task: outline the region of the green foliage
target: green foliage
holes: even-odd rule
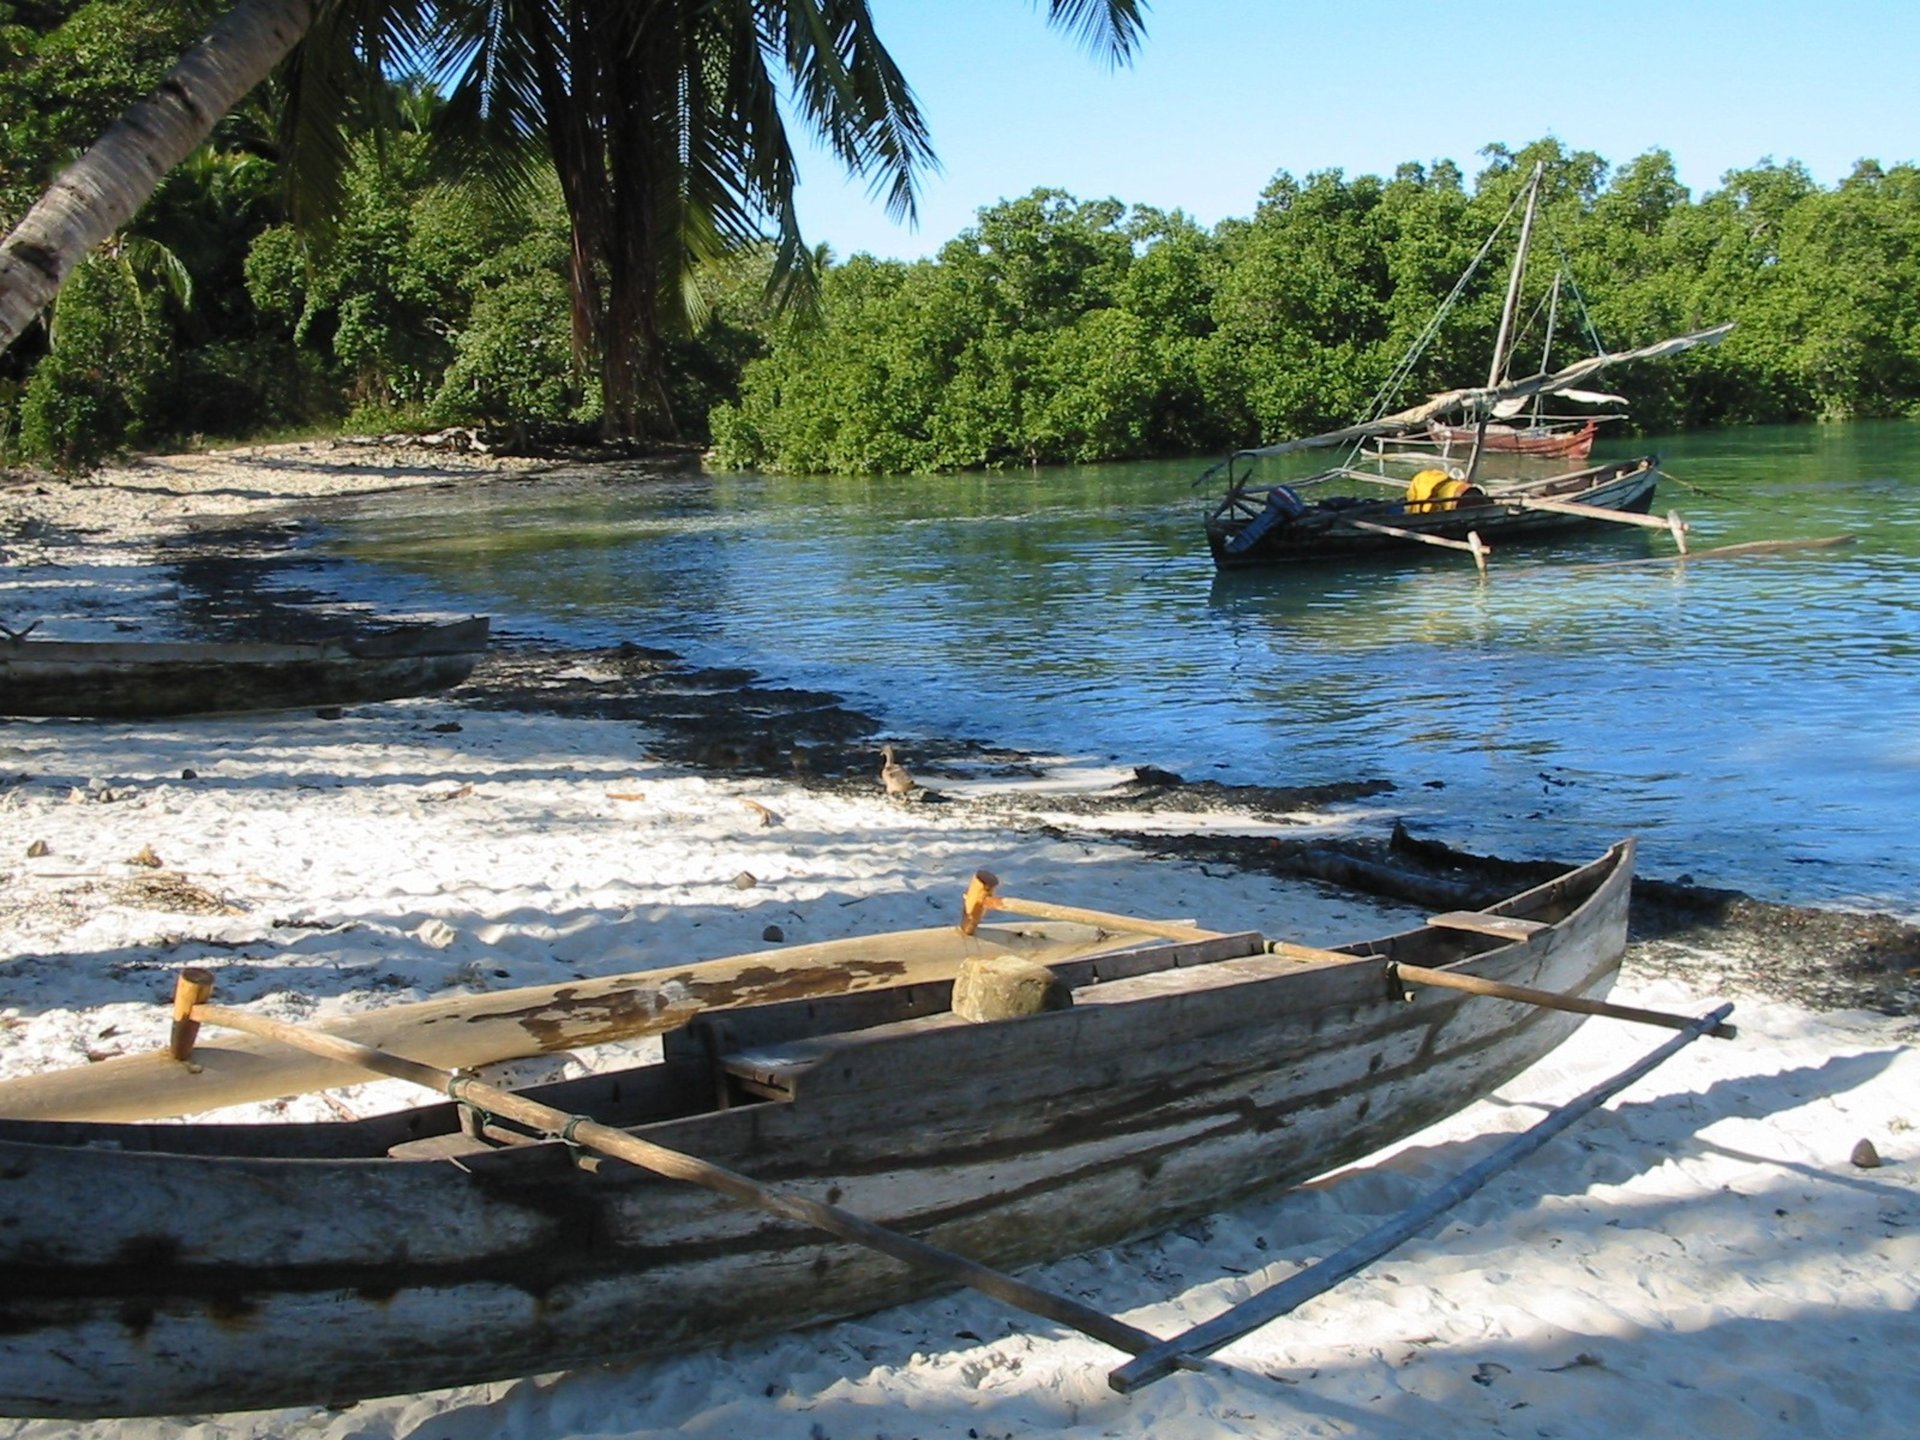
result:
[[[819,316],[775,328],[768,356],[747,366],[738,403],[718,406],[711,415],[716,454],[724,464],[849,473],[1047,463],[1157,453],[1173,431],[1185,439],[1207,426],[1198,346],[1214,325],[1207,306],[1216,251],[1211,240],[1185,217],[1130,211],[1115,201],[1079,203],[1057,191],[1044,190],[982,211],[979,223],[945,246],[939,260],[906,265],[858,256],[826,274]]]
[[[767,357],[747,365],[737,402],[714,411],[715,457],[725,464],[802,471],[917,470],[1116,458],[1232,447],[1339,426],[1375,409],[1485,378],[1505,293],[1517,199],[1536,161],[1547,175],[1510,371],[1518,374],[1732,320],[1737,328],[1720,347],[1607,373],[1639,428],[1920,413],[1920,170],[1866,163],[1835,189],[1822,191],[1799,165],[1763,161],[1695,202],[1658,149],[1614,171],[1598,156],[1545,140],[1515,152],[1492,146],[1471,190],[1452,163],[1401,166],[1392,178],[1276,174],[1250,216],[1205,231],[1181,217],[1043,191],[990,208],[934,261],[907,267],[859,257],[827,274],[819,322],[773,330]],[[1454,290],[1489,234],[1504,223],[1506,239]],[[1569,279],[1556,299],[1548,289],[1556,268]]]
[[[554,423],[582,418],[582,391],[568,340],[569,297],[564,277],[551,268],[535,267],[481,289],[454,344],[454,361],[445,373],[433,408],[441,420]]]
[[[297,81],[264,88],[168,179],[132,226],[78,272],[52,324],[0,360],[0,438],[37,457],[77,466],[121,447],[340,417],[379,428],[464,422],[517,428],[658,422],[698,436],[705,420],[722,463],[803,472],[920,471],[1086,461],[1228,448],[1343,424],[1375,407],[1483,378],[1503,299],[1512,232],[1464,283],[1460,278],[1541,162],[1547,177],[1512,365],[1527,370],[1590,352],[1571,325],[1576,291],[1613,350],[1731,319],[1738,327],[1721,347],[1607,373],[1642,428],[1920,412],[1920,171],[1865,162],[1839,186],[1822,190],[1799,164],[1763,160],[1696,200],[1678,180],[1671,155],[1655,149],[1618,167],[1553,140],[1485,150],[1471,184],[1453,162],[1401,166],[1389,177],[1277,173],[1247,216],[1206,229],[1183,215],[1044,189],[988,207],[929,262],[799,260],[788,227],[761,241],[738,215],[717,230],[675,199],[678,241],[620,250],[634,230],[606,177],[583,241],[581,169],[568,192],[523,132],[484,168],[426,138],[473,96],[407,82],[375,106],[351,107],[338,213],[323,233],[288,226],[277,106]],[[151,83],[217,5],[140,6],[121,0],[0,3],[0,209],[16,213],[70,154]],[[817,309],[782,310],[779,280],[810,269],[820,277]],[[728,149],[666,164],[695,163],[701,186],[720,182],[742,156]],[[448,181],[448,157],[467,161],[506,187]],[[748,209],[781,210],[782,160]],[[631,368],[608,367],[609,336],[632,340]],[[605,415],[609,374],[627,388],[619,415]],[[1558,260],[1572,285],[1556,303],[1545,288]],[[877,167],[899,180],[917,140]],[[397,124],[377,142],[363,126],[379,110]],[[706,11],[683,5],[672,13],[698,31]],[[1543,333],[1549,304],[1560,306],[1551,353]]]
[[[133,267],[117,254],[92,257],[75,270],[62,294],[52,350],[34,370],[21,401],[20,430],[23,449],[66,468],[84,467],[121,448],[140,442],[150,434],[155,397],[165,384],[171,361],[163,293],[143,286]]]
[[[37,4],[0,4],[0,151],[0,220],[9,230],[61,168],[131,104],[152,88],[222,7],[209,3],[150,4],[142,0],[55,0]]]

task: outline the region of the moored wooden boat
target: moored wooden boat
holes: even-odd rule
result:
[[[1428,437],[1444,447],[1472,448],[1477,444],[1481,450],[1570,459],[1589,458],[1598,429],[1598,420],[1590,417],[1582,421],[1556,422],[1526,426],[1490,423],[1481,431],[1471,427],[1433,423],[1428,426]]]
[[[950,1012],[944,981],[708,1013],[668,1034],[660,1063],[542,1088],[555,1102],[667,1147],[837,1205],[996,1266],[1018,1267],[1162,1228],[1257,1189],[1318,1174],[1398,1139],[1482,1096],[1556,1046],[1581,1020],[1558,1009],[1398,982],[1395,963],[1597,1001],[1610,989],[1624,949],[1633,846],[1625,841],[1596,861],[1485,910],[1329,951],[1211,933],[1055,964],[1075,1004],[1017,1019],[970,1024]],[[332,1125],[229,1126],[0,1121],[0,1388],[0,1414],[89,1417],[339,1401],[624,1358],[856,1313],[899,1300],[934,1283],[878,1254],[623,1163],[585,1159],[558,1138],[521,1135],[452,1103]]]
[[[1485,385],[1444,390],[1411,407],[1390,411],[1393,395],[1486,253],[1484,249],[1399,366],[1368,418],[1336,430],[1238,450],[1200,476],[1197,485],[1225,472],[1226,493],[1206,515],[1206,534],[1215,565],[1222,569],[1330,560],[1437,545],[1469,552],[1484,574],[1493,540],[1597,523],[1641,524],[1669,530],[1684,554],[1686,526],[1675,513],[1660,521],[1647,517],[1657,479],[1656,459],[1646,457],[1549,476],[1527,473],[1528,462],[1588,459],[1600,418],[1544,417],[1538,407],[1548,395],[1594,403],[1620,400],[1582,387],[1608,367],[1718,344],[1734,327],[1729,323],[1616,352],[1603,351],[1549,373],[1543,348],[1540,373],[1516,377],[1512,372],[1515,325],[1544,169],[1537,164],[1524,190],[1524,217]],[[1278,485],[1258,480],[1258,461],[1331,446],[1351,448],[1343,464]],[[1419,467],[1410,480],[1387,474],[1390,460]],[[1556,277],[1548,329],[1560,293]]]
[[[487,646],[490,622],[485,616],[444,624],[408,626],[372,634],[298,643],[76,642],[9,636],[0,639],[0,715],[134,719],[358,703],[430,693],[465,681]]]
[[[1343,497],[1307,504],[1286,486],[1261,494],[1242,485],[1233,489],[1207,520],[1207,539],[1216,565],[1221,570],[1348,560],[1358,556],[1415,550],[1424,545],[1442,544],[1487,553],[1499,542],[1648,515],[1658,480],[1657,459],[1647,456],[1551,476],[1468,489],[1462,495],[1437,501]],[[1684,540],[1684,527],[1674,516],[1650,523]]]

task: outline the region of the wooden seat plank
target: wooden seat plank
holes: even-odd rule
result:
[[[1473,911],[1453,911],[1430,916],[1426,922],[1432,926],[1471,931],[1511,940],[1521,940],[1547,927],[1544,923],[1520,918]]]

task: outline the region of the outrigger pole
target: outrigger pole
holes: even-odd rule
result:
[[[1555,1111],[1490,1156],[1435,1189],[1392,1220],[1312,1266],[1259,1293],[1215,1318],[1149,1350],[1108,1374],[1110,1387],[1128,1394],[1291,1312],[1391,1251],[1498,1175],[1541,1148],[1547,1141],[1692,1042],[1721,1025],[1734,1006],[1725,1004],[1692,1022],[1684,1031],[1617,1075]]]
[[[411,1082],[484,1113],[508,1119],[571,1145],[630,1163],[647,1171],[714,1191],[739,1203],[850,1241],[982,1292],[1023,1311],[1062,1323],[1127,1353],[1136,1355],[1158,1345],[1158,1337],[1063,1295],[1048,1292],[994,1268],[783,1187],[767,1185],[720,1165],[644,1140],[625,1131],[488,1084],[466,1074],[433,1066],[336,1036],[207,1002],[214,984],[211,971],[193,968],[182,971],[177,981],[171,1049],[174,1059],[187,1060],[202,1024],[238,1029],[372,1072]]]

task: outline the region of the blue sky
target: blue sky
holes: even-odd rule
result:
[[[927,255],[972,223],[979,208],[1042,186],[1187,212],[1205,225],[1250,214],[1275,171],[1390,174],[1402,161],[1456,160],[1471,180],[1490,142],[1518,147],[1549,134],[1620,166],[1651,149],[1666,149],[1697,199],[1729,171],[1767,159],[1802,161],[1822,186],[1841,180],[1863,156],[1890,165],[1920,157],[1920,0],[1595,0],[1586,6],[1491,0],[1153,0],[1145,44],[1132,67],[1111,71],[1045,22],[1032,0],[871,0],[877,26],[918,95],[944,168],[924,179],[918,230],[894,224],[861,183],[843,181],[830,155],[803,152],[799,206],[804,234],[844,258],[858,250],[900,259]]]

